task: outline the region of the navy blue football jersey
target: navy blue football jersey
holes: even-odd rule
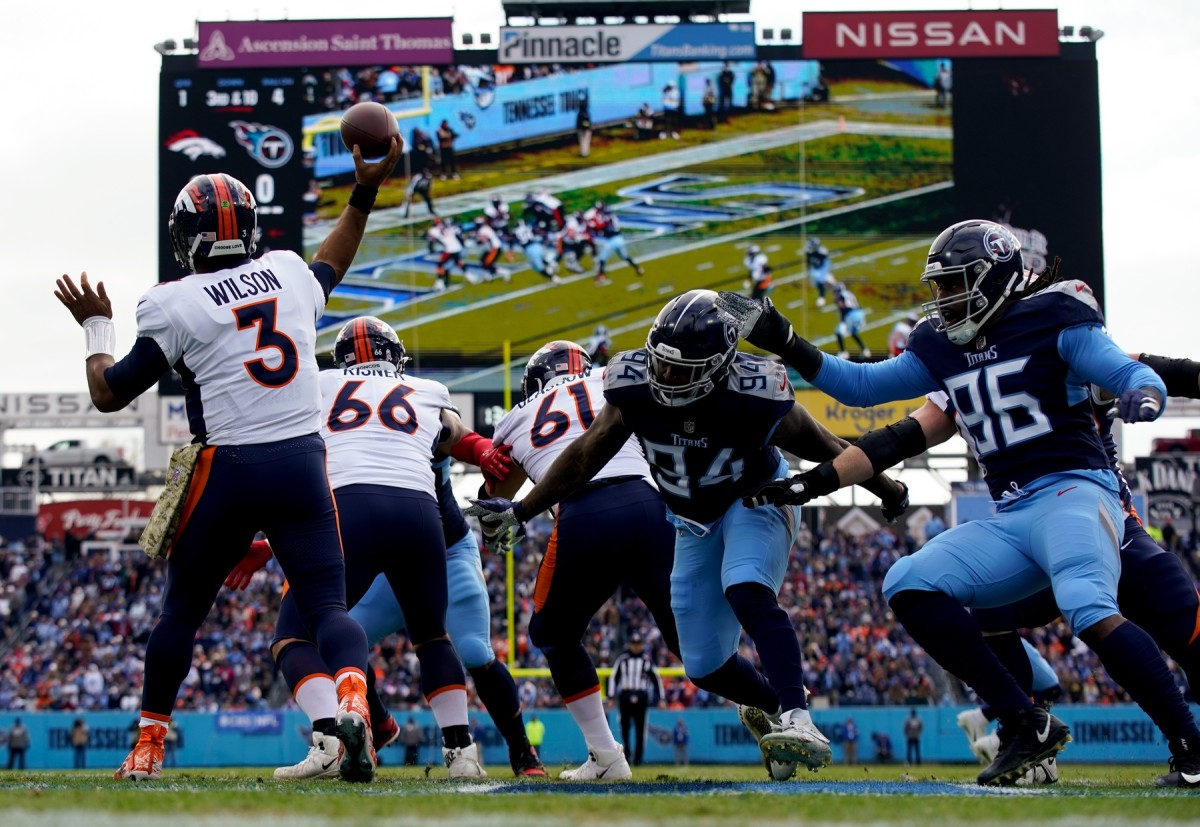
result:
[[[686,406],[674,408],[661,405],[652,397],[648,381],[648,357],[644,348],[619,354],[605,367],[604,384],[606,402],[619,408],[624,422],[640,440],[655,481],[672,513],[703,524],[715,523],[735,501],[775,475],[781,458],[779,450],[768,443],[779,423],[795,404],[795,394],[783,364],[746,354],[737,354],[724,383],[702,398]]]
[[[1104,324],[1094,297],[1083,282],[1068,280],[1011,303],[1002,317],[970,346],[955,345],[925,322],[916,326],[907,345],[943,387],[960,427],[981,464],[993,499],[1048,474],[1070,470],[1110,468],[1110,464],[1094,421],[1087,384],[1073,373],[1058,351],[1059,335],[1067,328],[1087,324]]]

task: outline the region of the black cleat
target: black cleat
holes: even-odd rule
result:
[[[1169,769],[1168,773],[1157,778],[1154,783],[1157,787],[1176,787],[1196,789],[1200,787],[1200,752],[1186,743],[1172,742],[1171,746],[1172,756],[1169,760]]]
[[[516,777],[548,777],[545,769],[538,756],[535,747],[527,746],[524,750],[517,752],[511,749],[509,753],[511,766]]]
[[[995,758],[979,775],[977,780],[980,785],[1013,785],[1030,770],[1047,758],[1054,756],[1071,740],[1069,729],[1065,723],[1042,708],[1036,706],[1017,713],[1007,720],[1002,722],[999,731],[1000,749]]]

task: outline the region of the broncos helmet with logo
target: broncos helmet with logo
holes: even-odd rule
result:
[[[351,320],[341,330],[336,338],[332,354],[336,365],[342,369],[375,362],[390,363],[400,374],[409,360],[403,343],[389,325],[376,317],[362,316]]]
[[[670,407],[684,406],[709,394],[725,376],[737,352],[738,335],[736,326],[728,322],[718,309],[716,291],[698,289],[687,292],[673,299],[660,311],[649,332],[646,346],[649,363],[649,384],[652,396],[662,405]]]
[[[197,260],[224,256],[247,257],[253,254],[257,235],[257,216],[255,198],[244,184],[228,174],[216,173],[194,176],[178,195],[168,221],[168,229],[176,261],[189,272],[195,272]]]
[[[528,361],[522,380],[522,390],[526,399],[541,391],[554,378],[582,373],[592,367],[592,360],[586,349],[574,342],[563,340],[558,340],[547,343],[532,355]]]
[[[976,338],[990,321],[995,320],[1013,293],[1023,290],[1027,277],[1024,268],[1020,243],[1007,227],[987,220],[970,220],[957,223],[944,230],[932,243],[921,279],[931,289],[932,301],[922,304],[922,310],[938,332],[945,332],[951,342],[962,346]]]

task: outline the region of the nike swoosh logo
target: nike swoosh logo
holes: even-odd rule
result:
[[[1072,486],[1057,492],[1057,496],[1061,496],[1066,493],[1078,487],[1076,486]]]
[[[322,769],[327,770],[339,759],[333,758],[323,764]]]
[[[1039,743],[1045,743],[1048,738],[1050,730],[1050,720],[1047,716],[1044,729],[1036,733]]]
[[[1183,780],[1189,784],[1200,784],[1200,774],[1192,774],[1181,772],[1180,775]]]

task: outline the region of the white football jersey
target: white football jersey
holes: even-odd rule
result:
[[[431,462],[442,432],[441,411],[447,409],[454,410],[447,388],[441,383],[399,373],[388,363],[377,362],[348,368],[323,371],[320,375],[323,420],[320,433],[327,443],[329,484],[335,489],[352,484],[372,484],[421,491],[436,497],[434,474]]]
[[[322,288],[304,261],[292,251],[273,251],[239,266],[159,284],[143,295],[136,310],[138,335],[153,339],[188,387],[188,411],[194,435],[203,437],[208,445],[233,445],[274,442],[318,432],[320,421],[320,400],[317,385],[318,368],[315,356],[316,324],[326,304]]]
[[[540,391],[517,405],[502,417],[494,430],[493,440],[494,445],[513,445],[512,457],[535,483],[541,479],[561,452],[587,429],[605,404],[602,370],[588,371],[581,374],[553,379]],[[633,475],[642,477],[653,486],[648,465],[637,438],[632,436],[617,453],[596,475],[594,479]]]

